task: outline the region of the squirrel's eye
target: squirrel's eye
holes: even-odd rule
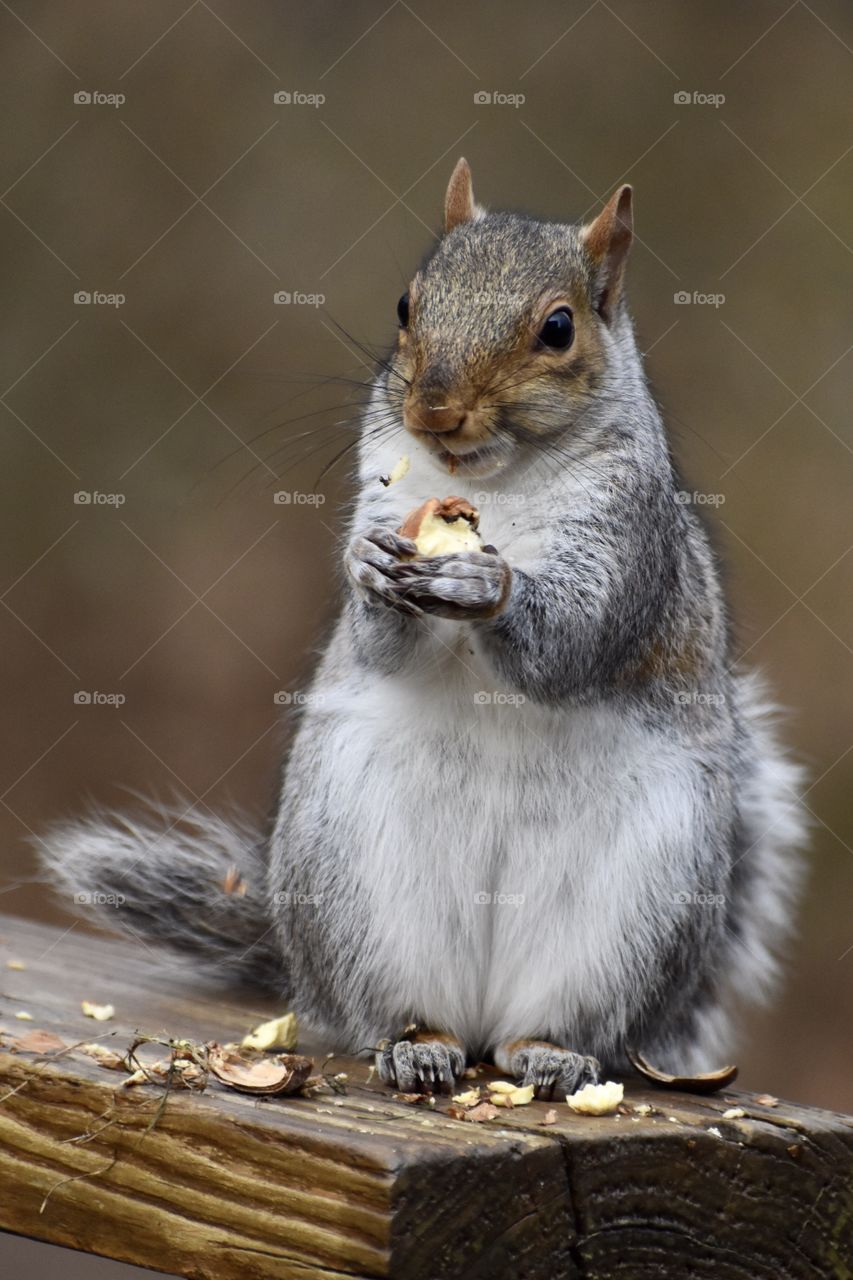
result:
[[[568,307],[560,307],[555,310],[546,318],[538,336],[539,342],[550,349],[565,350],[571,345],[574,337],[574,328],[572,314]]]
[[[401,327],[406,328],[409,322],[409,292],[407,291],[400,298],[397,305],[397,314],[399,323]]]

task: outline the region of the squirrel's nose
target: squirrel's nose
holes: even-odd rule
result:
[[[465,421],[467,410],[458,403],[445,403],[433,405],[418,400],[407,403],[404,409],[404,423],[409,429],[435,433],[444,433],[453,431],[461,427]]]

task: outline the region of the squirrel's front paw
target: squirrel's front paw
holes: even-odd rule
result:
[[[412,560],[399,565],[394,578],[404,597],[424,613],[459,620],[484,620],[494,617],[504,609],[509,598],[512,582],[512,571],[506,560],[495,552],[468,551],[455,554]]]
[[[510,1058],[510,1069],[523,1085],[533,1085],[537,1097],[544,1093],[551,1098],[556,1088],[563,1096],[568,1096],[587,1084],[599,1083],[600,1063],[595,1058],[547,1044],[532,1044],[517,1048]]]
[[[425,1039],[414,1041],[403,1039],[388,1045],[377,1052],[375,1061],[378,1075],[384,1083],[404,1093],[411,1093],[443,1087],[449,1090],[465,1070],[465,1056],[461,1047],[454,1039]]]
[[[402,556],[413,556],[416,551],[415,543],[382,526],[373,526],[361,534],[354,536],[348,544],[344,560],[347,572],[359,592],[369,600],[411,614],[421,613],[415,603],[407,600],[405,591],[398,579]]]

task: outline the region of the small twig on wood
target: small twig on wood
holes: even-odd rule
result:
[[[85,1172],[63,1178],[52,1187],[45,1196],[39,1208],[39,1215],[43,1213],[51,1196],[63,1186],[70,1183],[92,1177],[101,1176],[109,1172],[118,1160],[118,1153],[116,1149],[112,1158],[102,1169]]]
[[[347,1095],[347,1078],[346,1073],[339,1073],[335,1075],[330,1075],[327,1070],[329,1063],[335,1060],[335,1058],[341,1056],[333,1053],[329,1053],[325,1056],[321,1070],[321,1074],[325,1083],[337,1094]]]

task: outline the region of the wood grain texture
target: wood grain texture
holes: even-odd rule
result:
[[[212,1084],[203,1094],[172,1093],[155,1124],[160,1088],[119,1089],[121,1076],[74,1052],[49,1061],[10,1049],[12,1039],[35,1027],[53,1031],[70,1044],[99,1037],[124,1049],[136,1029],[205,1041],[234,1039],[279,1008],[256,993],[223,992],[174,964],[163,965],[123,943],[6,918],[0,921],[0,959],[22,959],[25,970],[2,970],[0,1061],[0,1228],[200,1280],[303,1280],[310,1277],[404,1277],[408,1280],[678,1280],[853,1280],[853,1120],[784,1103],[771,1110],[743,1092],[707,1098],[663,1092],[633,1080],[626,1083],[626,1102],[654,1107],[647,1116],[581,1117],[557,1102],[557,1124],[543,1126],[547,1104],[535,1103],[478,1126],[446,1116],[446,1098],[433,1109],[402,1103],[367,1075],[366,1061],[340,1059],[333,1066],[349,1074],[347,1096],[253,1099]],[[83,998],[115,1004],[115,1020],[99,1024],[81,1016]],[[322,1056],[323,1046],[303,1037],[302,1050]],[[743,1118],[721,1118],[731,1105],[744,1109]],[[32,1014],[32,1022],[15,1021],[21,1009]]]

